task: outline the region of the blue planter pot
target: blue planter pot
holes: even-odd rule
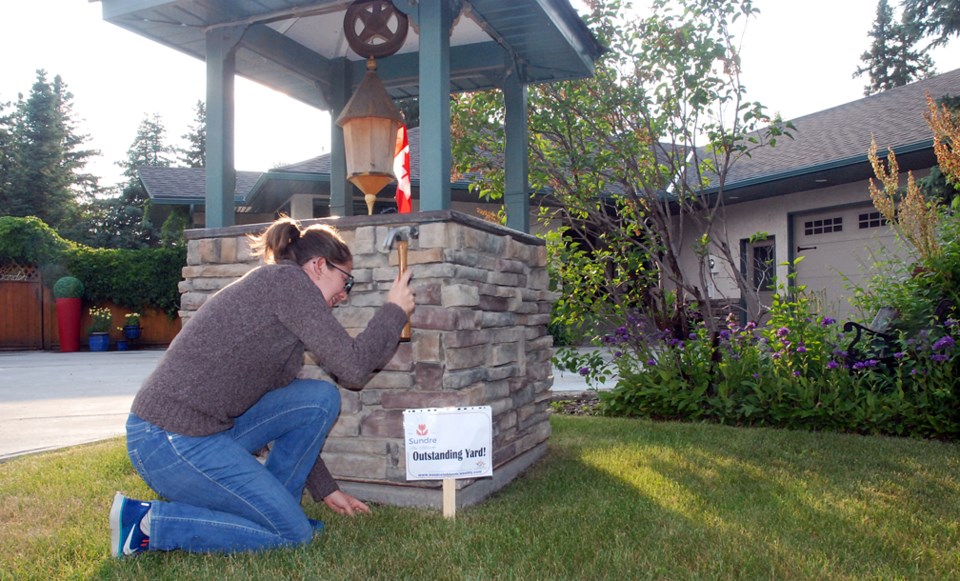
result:
[[[123,326],[123,334],[126,339],[131,340],[135,340],[139,338],[141,334],[141,327],[137,326]]]
[[[108,351],[110,344],[110,338],[108,333],[91,333],[88,337],[88,343],[90,351]]]
[[[125,351],[129,349],[129,345],[127,341],[123,339],[121,339],[116,342],[116,350],[119,351]]]

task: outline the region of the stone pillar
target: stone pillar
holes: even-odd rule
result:
[[[336,316],[353,335],[361,331],[383,301],[397,270],[396,249],[387,254],[379,250],[389,228],[400,225],[418,225],[421,236],[410,241],[408,258],[418,303],[412,318],[412,339],[401,345],[392,360],[359,391],[341,390],[343,409],[321,455],[344,489],[364,499],[388,504],[441,507],[440,481],[406,482],[402,419],[404,408],[491,405],[493,412],[494,477],[457,481],[459,507],[475,503],[498,490],[543,455],[550,432],[546,399],[553,380],[551,363],[552,338],[546,333],[554,294],[549,291],[545,247],[541,239],[452,211],[443,210],[415,214],[348,217],[310,221],[330,223],[339,229],[354,253],[354,275],[357,283],[348,301],[335,309]],[[263,226],[188,231],[188,262],[181,285],[184,325],[207,296],[256,265],[246,242],[246,235],[263,230]],[[325,373],[308,359],[301,377],[326,378]]]

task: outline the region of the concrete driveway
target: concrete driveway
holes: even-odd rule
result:
[[[144,350],[118,352],[82,352],[67,353],[36,351],[0,352],[0,462],[15,456],[99,440],[123,434],[125,421],[133,398],[142,382],[155,367],[164,350]]]
[[[124,434],[126,420],[133,398],[143,381],[153,370],[165,351],[160,348],[129,351],[87,352],[66,353],[42,351],[0,352],[0,462],[16,456],[100,440]],[[581,392],[588,388],[580,375],[554,368],[553,392]],[[601,389],[612,387],[612,381]]]

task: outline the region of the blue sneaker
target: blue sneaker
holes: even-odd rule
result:
[[[115,496],[109,518],[111,534],[111,546],[116,558],[134,555],[149,549],[149,536],[144,533],[140,526],[142,519],[149,511],[152,505],[151,503],[129,499],[118,492]]]

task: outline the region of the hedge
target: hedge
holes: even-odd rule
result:
[[[186,248],[181,246],[143,249],[114,249],[92,248],[63,239],[51,228],[36,217],[5,217],[0,217],[0,262],[13,262],[39,265],[45,285],[51,285],[62,276],[73,275],[84,283],[84,300],[95,303],[107,301],[135,310],[145,307],[153,307],[164,311],[171,317],[176,316],[179,306],[179,284],[186,261]]]

